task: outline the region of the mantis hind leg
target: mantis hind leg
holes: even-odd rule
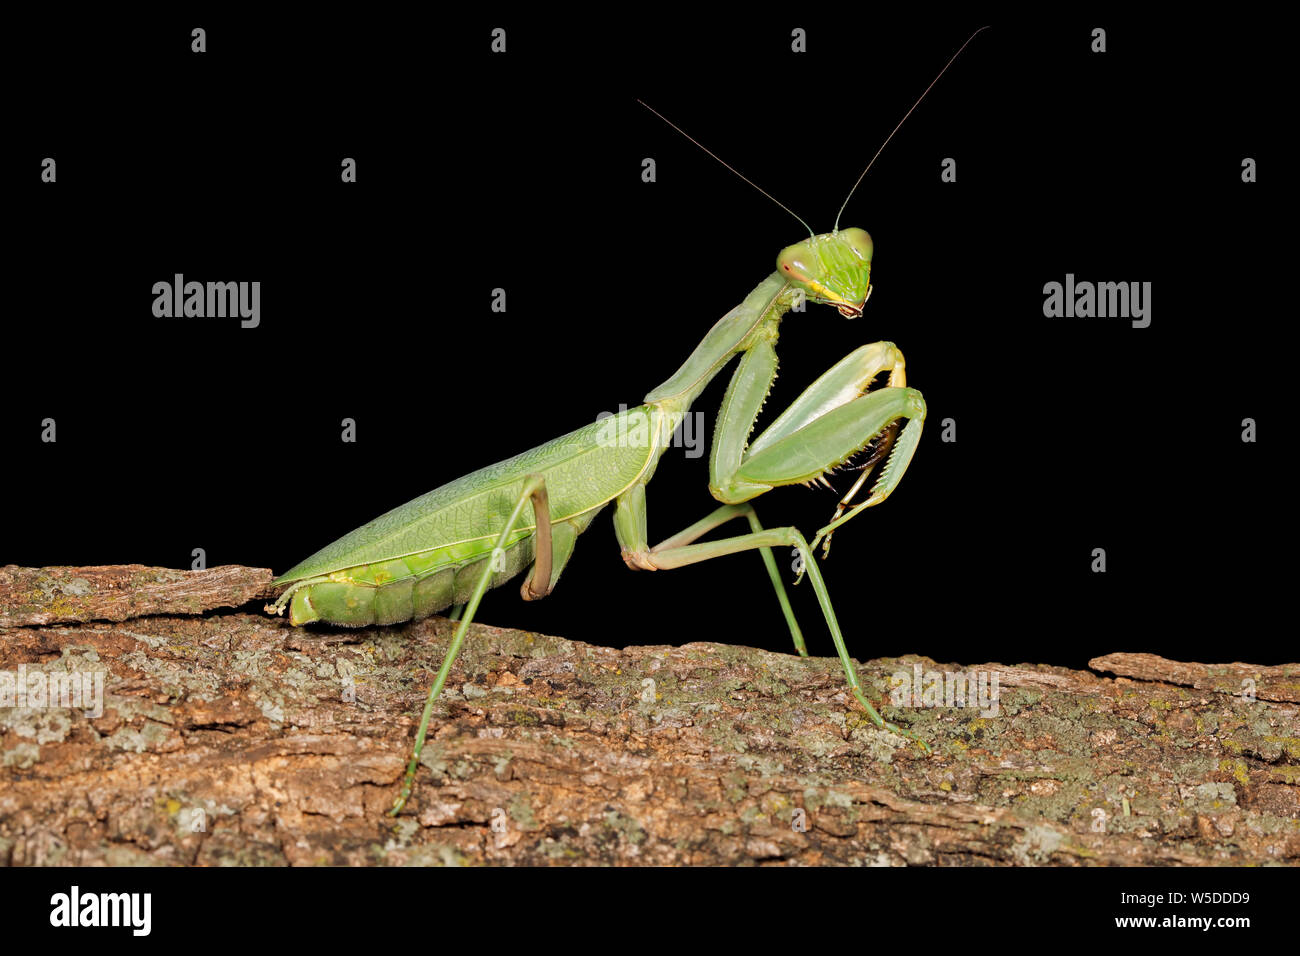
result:
[[[390,817],[400,814],[411,794],[434,705],[444,685],[461,648],[468,626],[472,622],[482,598],[490,586],[494,571],[494,561],[486,561],[469,601],[462,606],[464,610],[442,663],[427,697],[418,730],[415,743],[399,796],[390,812]],[[537,541],[534,570],[540,580],[551,580],[552,556],[551,524],[545,480],[540,474],[528,477],[509,517],[502,529],[494,547],[494,554],[503,551],[522,515],[526,503],[531,499],[533,504]]]

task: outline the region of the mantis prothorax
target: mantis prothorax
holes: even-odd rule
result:
[[[860,317],[871,290],[872,239],[862,228],[834,229],[788,247],[779,254],[775,271],[715,324],[674,375],[645,395],[643,404],[455,480],[377,518],[317,552],[274,580],[287,588],[267,610],[281,614],[287,605],[293,626],[318,621],[357,626],[398,623],[457,606],[460,620],[427,698],[394,815],[401,812],[412,791],[432,712],[485,592],[528,570],[520,590],[525,601],[543,598],[555,588],[580,534],[613,502],[615,534],[629,569],[667,570],[743,551],[758,550],[800,656],[808,653],[771,549],[793,548],[814,590],[852,693],[876,726],[910,737],[928,752],[925,741],[883,719],[864,695],[814,555],[818,543],[828,549],[832,533],[866,509],[882,503],[898,486],[917,448],[927,408],[920,392],[907,386],[903,354],[890,342],[860,346],[822,375],[752,441],[746,442],[776,375],[778,323],[800,298],[833,306],[845,317]],[[647,535],[646,488],[675,429],[707,384],[737,357],[711,447],[709,489],[722,506],[678,533],[652,546]],[[860,476],[810,544],[795,527],[763,528],[750,501],[777,486],[818,482],[865,451],[869,456]],[[702,542],[704,535],[737,518],[747,522],[749,533]],[[886,140],[884,146],[978,31],[952,57]],[[866,496],[857,500],[879,461],[884,464]],[[887,372],[887,385],[873,390],[874,379]],[[849,192],[851,197],[879,151]]]

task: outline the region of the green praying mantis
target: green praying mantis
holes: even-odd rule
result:
[[[486,591],[527,571],[520,589],[523,600],[538,600],[554,590],[580,535],[611,502],[615,532],[625,563],[633,570],[668,570],[744,551],[759,551],[799,655],[809,653],[773,556],[773,547],[795,549],[796,583],[808,575],[853,695],[876,726],[909,737],[928,753],[925,741],[881,717],[864,695],[814,555],[820,544],[826,555],[834,532],[865,510],[880,504],[897,488],[918,446],[926,413],[923,394],[907,385],[904,357],[894,343],[878,342],[859,347],[824,373],[752,441],[748,440],[777,372],[776,342],[782,317],[808,300],[832,306],[847,318],[860,317],[871,291],[872,239],[862,228],[839,229],[839,215],[833,230],[789,246],[778,255],[776,269],[715,324],[678,370],[646,395],[642,404],[450,482],[369,522],[284,572],[272,584],[287,587],[266,610],[281,615],[287,606],[293,626],[318,621],[351,626],[384,625],[425,617],[454,605],[461,617],[425,702],[411,758],[391,816],[401,813],[412,791],[432,712]],[[709,490],[721,507],[674,535],[652,546],[647,535],[646,488],[675,430],[705,387],[737,357],[711,444]],[[849,464],[859,468],[859,476],[840,501],[831,520],[809,542],[795,527],[763,528],[751,500],[778,486],[826,482],[826,475]],[[952,57],[886,139],[850,191],[840,215],[880,152],[979,30]],[[700,542],[710,532],[738,518],[748,523],[749,533]],[[876,378],[888,374],[887,385],[874,389]],[[878,465],[877,479],[859,500]]]

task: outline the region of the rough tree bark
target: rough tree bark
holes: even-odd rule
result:
[[[475,624],[437,709],[415,796],[400,820],[386,817],[402,774],[422,701],[453,628],[445,619],[367,630],[298,630],[253,608],[220,611],[264,596],[270,572],[232,567],[189,573],[132,566],[119,568],[0,569],[0,678],[26,680],[27,700],[0,700],[0,861],[16,864],[796,863],[801,864],[1295,864],[1300,861],[1300,667],[1208,666],[1119,653],[1091,662],[1114,677],[1048,666],[944,665],[913,657],[864,663],[864,683],[883,699],[896,671],[960,670],[996,673],[1001,694],[996,718],[963,707],[891,710],[934,744],[933,756],[872,725],[846,695],[837,663],[709,643],[618,650]],[[37,673],[100,672],[104,680],[103,713],[40,705],[30,694]]]

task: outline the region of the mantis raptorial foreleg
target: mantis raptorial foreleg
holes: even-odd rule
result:
[[[752,441],[746,450],[748,456],[756,455],[777,441],[804,427],[832,409],[860,397],[867,392],[875,379],[884,372],[890,373],[886,385],[893,387],[906,387],[905,361],[900,350],[892,342],[876,342],[862,346],[850,353],[816,379],[793,403]]]
[[[894,442],[889,458],[868,499],[855,506],[846,514],[842,514],[842,510],[861,485],[856,483],[831,522],[817,532],[813,542],[814,549],[818,542],[824,541],[828,550],[831,533],[866,509],[882,503],[896,488],[919,442],[924,415],[924,406],[922,402],[920,415],[911,419]]]
[[[503,552],[522,516],[526,504],[532,500],[536,542],[533,571],[526,577],[523,587],[524,597],[540,597],[548,593],[568,557],[567,552],[558,563],[554,560],[549,502],[544,475],[530,475],[526,480],[511,513],[496,540],[494,554]],[[434,706],[460,650],[467,630],[474,617],[482,598],[490,586],[495,570],[493,560],[486,560],[483,565],[470,599],[462,606],[464,610],[442,663],[427,697],[400,795],[389,814],[395,816],[401,812],[410,796]],[[545,591],[534,591],[531,584],[535,576],[547,582]],[[572,545],[570,541],[568,548],[571,554]]]
[[[748,446],[744,444],[776,374],[777,356],[770,341],[760,341],[745,355],[732,378],[720,415],[711,461],[711,491],[720,501],[743,501],[779,485],[812,482],[856,454],[892,421],[908,416],[905,402],[898,401],[907,390],[903,355],[891,342],[872,343],[855,350],[818,378],[785,411]],[[875,378],[888,370],[888,389],[867,392]],[[866,412],[866,408],[877,408],[886,418]],[[870,406],[854,404],[872,398]]]
[[[762,530],[751,508],[746,513],[744,501],[777,486],[817,480],[858,453],[900,419],[909,420],[869,499],[818,532],[820,539],[870,505],[884,499],[900,479],[915,449],[926,408],[920,393],[906,386],[904,358],[892,343],[874,343],[855,350],[821,376],[747,448],[746,440],[776,374],[776,323],[757,330],[732,377],[723,404],[711,454],[711,492],[727,505],[652,549],[646,547],[645,485],[638,484],[618,498],[615,525],[626,561],[632,568],[669,569],[745,550],[763,549],[767,564],[772,546],[794,547],[799,553],[802,572],[809,576],[854,695],[876,724],[928,745],[913,734],[885,721],[863,696],[823,579],[807,543],[795,527]],[[693,542],[713,528],[743,513],[749,517],[753,533],[699,544]],[[799,633],[772,559],[768,566],[793,632]],[[875,377],[888,370],[889,386],[874,392],[868,391]]]
[[[770,337],[762,338],[747,352],[733,376],[721,412],[711,460],[711,492],[721,501],[743,501],[780,485],[823,481],[825,474],[849,460],[900,419],[909,420],[894,444],[868,499],[844,513],[866,481],[874,465],[868,467],[840,503],[830,523],[819,531],[812,544],[824,543],[828,553],[831,532],[866,509],[884,501],[900,481],[918,444],[926,407],[920,393],[906,386],[905,361],[897,347],[887,342],[872,343],[855,350],[822,375],[746,448],[744,442],[776,373],[776,354]],[[868,392],[875,378],[888,371],[888,387]]]
[[[876,342],[861,347],[848,355],[820,377],[747,447],[746,456],[751,457],[802,428],[830,410],[865,394],[879,375],[888,371],[887,386],[892,387],[906,387],[905,361],[901,352],[892,342]],[[874,470],[877,460],[872,460],[862,467],[858,478],[841,500],[831,522],[839,518],[851,504]],[[823,557],[829,554],[830,534],[824,538]],[[887,441],[876,451],[877,456],[889,450]]]

